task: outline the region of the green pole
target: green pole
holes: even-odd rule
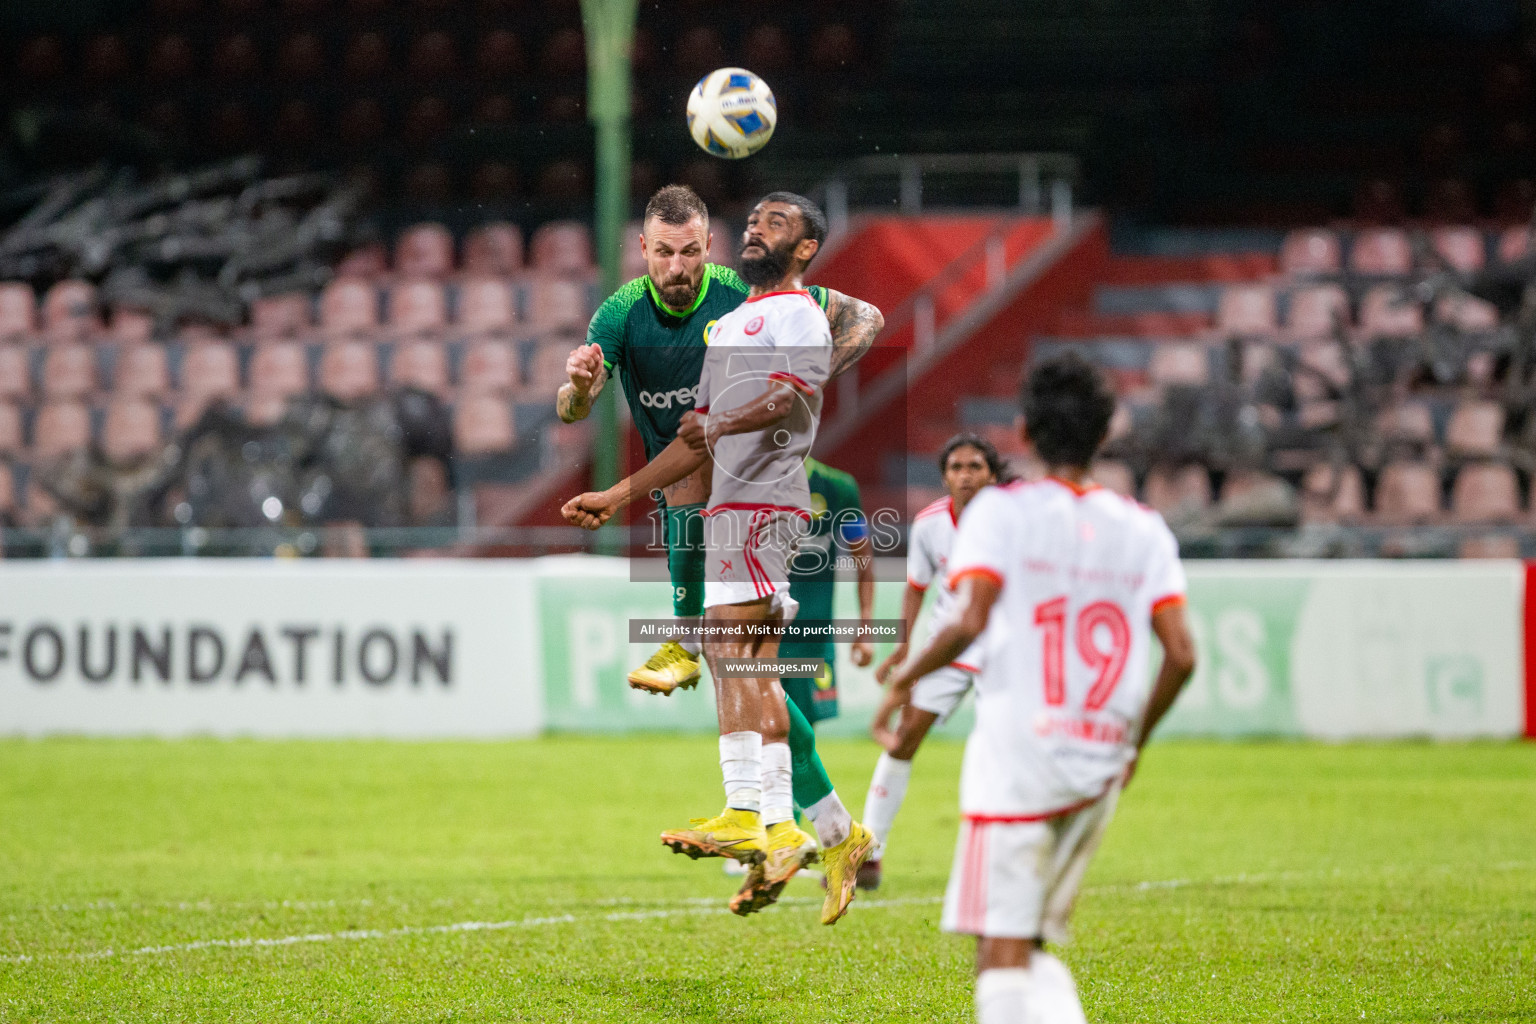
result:
[[[612,295],[620,286],[620,251],[629,211],[631,81],[630,55],[635,28],[638,0],[581,0],[589,80],[588,110],[595,129],[595,234],[602,296]],[[618,388],[610,384],[597,398],[593,460],[594,487],[603,490],[620,479],[621,439],[617,408]],[[596,547],[602,553],[618,553],[623,546],[615,530],[599,530]]]

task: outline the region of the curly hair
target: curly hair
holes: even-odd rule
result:
[[[1044,361],[1031,372],[1020,388],[1020,405],[1029,439],[1046,464],[1087,467],[1106,436],[1116,403],[1115,396],[1100,372],[1082,356],[1074,352],[1067,352]]]

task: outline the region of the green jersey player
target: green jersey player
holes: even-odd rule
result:
[[[853,559],[857,571],[860,620],[867,626],[874,612],[874,570],[868,523],[861,506],[858,484],[850,474],[807,457],[805,465],[811,496],[812,524],[789,568],[791,596],[798,602],[797,623],[820,622],[833,619],[835,583],[840,555],[845,552]],[[786,678],[780,680],[787,696],[812,723],[837,716],[837,694],[833,640],[785,640],[779,646],[780,659],[823,658],[826,666],[820,677]],[[870,640],[862,634],[854,641],[850,652],[854,664],[863,667],[871,663],[874,654]]]
[[[557,393],[557,412],[565,423],[583,419],[610,377],[617,372],[649,461],[674,441],[682,415],[692,410],[703,366],[707,333],[714,321],[746,300],[750,289],[733,270],[706,262],[711,240],[707,207],[687,186],[669,185],[658,191],[647,203],[639,239],[648,274],[625,285],[601,305],[590,323],[587,343],[572,351],[566,367],[569,380]],[[710,468],[707,461],[698,471],[663,489],[660,501],[675,615],[687,624],[701,622],[705,573],[702,513],[708,499]],[[884,321],[876,307],[832,290],[811,287],[812,296],[828,315],[834,349],[830,365],[833,377],[852,364],[871,346]],[[666,643],[628,677],[632,687],[662,694],[698,683],[701,651],[696,642]],[[814,733],[806,717],[791,703],[789,714],[795,804],[810,808],[833,791],[815,749]]]

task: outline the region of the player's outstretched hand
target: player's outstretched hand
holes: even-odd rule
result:
[[[867,639],[859,638],[850,647],[850,657],[854,665],[861,668],[869,666],[873,660],[873,644]]]
[[[571,384],[579,393],[584,394],[589,392],[603,363],[601,346],[595,342],[576,347],[569,355],[566,364],[566,371]]]
[[[892,652],[877,668],[875,672],[876,681],[882,686],[886,684],[895,670],[906,660],[909,647],[905,644],[898,644]]]
[[[875,741],[889,754],[898,748],[899,739],[896,733],[889,725],[893,714],[899,714],[901,708],[908,704],[909,690],[904,687],[893,687],[888,689],[880,706],[877,710],[871,724],[871,734]]]
[[[617,507],[608,496],[606,492],[585,492],[570,499],[561,509],[562,516],[571,524],[590,530],[596,530],[611,518]]]

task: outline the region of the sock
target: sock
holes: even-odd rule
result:
[[[680,620],[693,620],[692,624],[697,625],[703,611],[705,556],[703,537],[703,504],[688,504],[665,508],[664,530],[670,580],[672,586],[674,616]],[[690,654],[698,655],[702,647],[695,641],[679,642]]]
[[[841,801],[834,790],[819,801],[804,808],[805,815],[814,825],[820,846],[825,849],[838,845],[848,838],[852,823],[851,815]]]
[[[762,737],[758,732],[740,731],[721,735],[719,740],[720,760],[728,807],[736,809],[757,812],[761,809]]]
[[[978,976],[975,985],[975,1000],[978,1024],[1025,1024],[1025,1020],[1048,1019],[1030,1016],[1030,1011],[1035,984],[1029,969],[1015,968],[994,968],[982,971]]]
[[[794,803],[802,808],[807,808],[820,801],[833,792],[833,786],[817,753],[815,732],[809,721],[793,700],[785,700],[790,721],[788,744],[791,752],[794,795]]]
[[[1071,973],[1058,958],[1037,949],[1031,956],[1029,971],[1034,987],[1031,999],[1040,1020],[1049,1024],[1086,1024],[1086,1020]]]
[[[794,818],[791,773],[791,754],[786,742],[763,743],[761,750],[762,766],[762,820],[765,827],[790,820]]]
[[[863,814],[863,822],[873,833],[877,843],[873,859],[882,858],[887,839],[895,818],[903,803],[912,769],[912,761],[898,759],[885,752],[879,758],[869,787]]]
[[[699,631],[702,621],[702,615],[692,616],[675,616],[675,620],[679,626],[683,626],[692,631],[692,637],[685,639],[681,639],[677,641],[682,648],[695,657],[699,656],[702,650],[702,646],[698,639]]]

